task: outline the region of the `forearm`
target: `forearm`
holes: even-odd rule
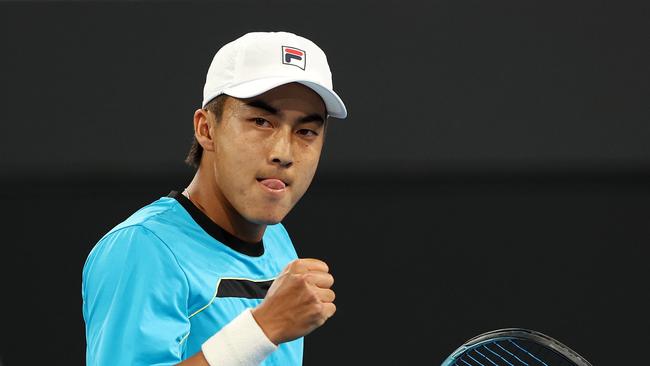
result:
[[[277,344],[288,342],[306,335],[326,322],[337,311],[334,304],[335,294],[331,289],[334,280],[326,263],[315,259],[299,259],[290,263],[274,281],[261,304],[253,310],[247,309],[201,345],[203,351],[189,359],[187,365],[234,366],[256,366],[277,348]]]
[[[181,362],[182,363],[176,364],[179,366],[210,366],[206,359],[205,358],[202,351],[199,351],[193,356]]]
[[[278,347],[269,340],[252,315],[250,309],[247,309],[205,342],[202,346],[202,350],[177,365],[192,366],[252,366],[257,365],[263,361],[263,360]]]

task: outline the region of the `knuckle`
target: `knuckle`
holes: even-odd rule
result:
[[[302,274],[297,274],[296,277],[297,279],[301,284],[306,286],[306,285],[310,283],[310,275],[306,273]]]
[[[298,259],[297,261],[296,259],[296,263],[294,266],[294,270],[297,272],[301,272],[299,273],[306,272],[308,269],[308,267],[304,260]]]
[[[308,301],[311,303],[318,305],[322,305],[319,297],[315,292],[311,291],[310,292],[308,297]]]
[[[323,304],[319,303],[312,303],[307,309],[307,317],[310,321],[314,322],[321,318],[323,314]]]
[[[286,267],[288,272],[292,272],[295,271],[296,267],[300,265],[299,264],[300,259],[296,259],[292,261]]]
[[[304,291],[306,290],[308,286],[308,281],[303,277],[305,276],[298,274],[296,274],[292,276],[292,283],[293,287],[297,289],[299,291]]]
[[[324,308],[324,304],[320,302],[313,304],[314,313],[319,315],[323,312]]]

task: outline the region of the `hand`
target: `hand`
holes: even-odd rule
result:
[[[336,307],[333,303],[335,296],[335,292],[329,288],[335,283],[326,263],[316,259],[298,259],[288,264],[271,286],[263,302],[252,311],[253,316],[269,339],[276,345],[293,340],[308,334],[325,323],[336,312]]]

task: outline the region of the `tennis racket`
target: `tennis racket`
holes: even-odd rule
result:
[[[455,351],[443,362],[441,366],[592,366],[589,362],[568,347],[548,336],[539,332],[520,328],[507,328],[484,333],[469,340]]]

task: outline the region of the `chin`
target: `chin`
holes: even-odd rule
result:
[[[259,219],[250,221],[253,222],[256,224],[265,225],[275,225],[281,222],[282,220],[283,219],[267,218],[261,218]]]
[[[267,212],[252,216],[249,221],[257,224],[270,225],[274,225],[279,223],[283,220],[287,213],[269,213]]]

